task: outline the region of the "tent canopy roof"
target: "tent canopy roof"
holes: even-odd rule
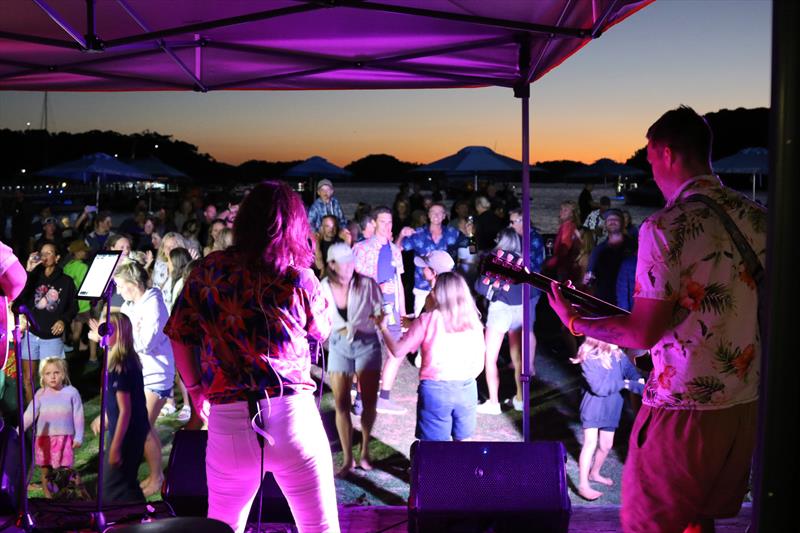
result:
[[[108,154],[97,152],[72,161],[67,162],[43,169],[35,173],[35,175],[59,178],[88,183],[97,179],[104,182],[141,180],[149,178],[149,174],[122,162]]]
[[[447,0],[274,0],[267,2],[252,0],[169,0],[168,7],[160,0],[108,0],[86,3],[75,0],[9,0],[3,4],[4,17],[0,18],[0,90],[103,91],[256,89],[350,89],[437,88],[495,86],[514,87],[521,91],[580,49],[587,42],[653,0],[594,0],[590,2],[563,0],[469,0],[458,2]]]
[[[350,177],[352,173],[331,163],[321,156],[312,156],[304,161],[288,169],[283,175],[287,177],[302,177],[325,178],[335,178]]]
[[[761,174],[765,175],[769,173],[769,153],[767,148],[750,147],[752,148],[746,148],[733,155],[723,158],[712,163],[713,170],[718,173],[729,174]]]
[[[416,168],[413,172],[443,172],[451,174],[456,174],[460,173],[471,174],[484,172],[493,173],[502,173],[521,172],[523,163],[515,159],[497,153],[487,147],[479,146],[468,146],[451,155],[421,167]],[[544,171],[540,168],[531,166],[530,171]]]

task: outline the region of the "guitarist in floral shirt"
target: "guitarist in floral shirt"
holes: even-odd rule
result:
[[[644,392],[643,405],[632,430],[622,484],[622,524],[625,532],[714,531],[714,519],[736,516],[746,492],[755,437],[761,348],[759,335],[757,286],[720,218],[705,204],[689,197],[700,195],[708,196],[729,215],[764,266],[766,253],[766,214],[763,208],[723,185],[710,169],[712,132],[705,120],[692,109],[684,106],[666,113],[648,129],[647,155],[657,184],[667,200],[666,207],[649,217],[641,227],[633,308],[629,316],[592,319],[578,315],[554,283],[550,303],[573,334],[583,335],[630,348],[650,349],[654,367]]]

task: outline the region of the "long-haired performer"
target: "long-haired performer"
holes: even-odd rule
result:
[[[310,230],[301,198],[284,182],[268,181],[257,185],[242,202],[234,226],[234,247],[206,256],[187,280],[165,330],[173,342],[176,365],[196,407],[202,412],[207,400],[208,436],[206,463],[209,497],[208,516],[225,522],[238,532],[244,531],[249,511],[265,470],[271,471],[286,497],[300,532],[339,532],[331,452],[312,394],[316,387],[310,376],[311,350],[329,336],[332,327],[326,301],[311,268],[314,253],[308,237]],[[195,358],[193,349],[199,349],[199,361]]]

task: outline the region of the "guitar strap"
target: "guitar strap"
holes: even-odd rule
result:
[[[714,212],[725,227],[744,262],[748,273],[756,283],[758,299],[758,320],[759,332],[762,345],[766,340],[768,318],[766,305],[767,301],[765,282],[765,270],[753,249],[747,241],[739,228],[726,211],[710,197],[702,194],[694,194],[684,199],[690,202],[694,201],[702,203]]]

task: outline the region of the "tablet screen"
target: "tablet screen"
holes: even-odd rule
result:
[[[104,251],[97,253],[78,291],[78,299],[92,300],[102,298],[110,280],[112,279],[116,266],[121,254],[121,251]]]

